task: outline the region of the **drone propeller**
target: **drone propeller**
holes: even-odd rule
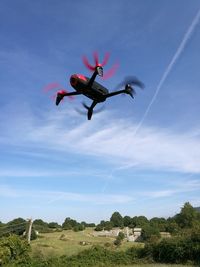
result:
[[[61,87],[63,86],[56,82],[52,83],[51,83],[45,86],[43,90],[46,94],[47,93],[52,90],[58,90],[60,91],[56,91],[56,93],[52,94],[54,95],[50,97],[55,101],[56,97],[57,97],[57,93],[63,94],[68,93],[68,91],[64,88]],[[66,96],[71,100],[75,99],[74,98],[74,96]],[[62,102],[64,99],[63,97]]]
[[[107,64],[110,57],[110,53],[107,52],[105,55],[103,60],[101,64],[99,61],[99,56],[97,52],[95,52],[93,53],[94,63],[96,65],[91,65],[88,60],[86,56],[83,56],[83,62],[86,67],[91,71],[95,71],[97,67],[103,67]],[[109,78],[113,76],[117,70],[120,64],[116,63],[110,68],[111,69],[107,71],[102,78],[104,80]]]
[[[144,89],[145,86],[144,85],[137,77],[133,76],[128,76],[126,77],[125,77],[123,81],[119,84],[118,83],[117,89],[125,87],[125,93],[130,95],[133,99],[134,97],[135,94],[136,96],[136,92],[133,86],[137,86],[141,88],[142,89]]]
[[[122,82],[118,84],[117,89],[118,89],[127,85],[140,87],[142,89],[146,88],[145,87],[144,83],[140,81],[137,77],[133,76],[126,76]]]

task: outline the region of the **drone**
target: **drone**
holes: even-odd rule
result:
[[[88,120],[91,120],[93,114],[94,108],[96,105],[105,101],[109,98],[121,94],[125,94],[130,95],[133,99],[136,92],[133,86],[137,86],[144,89],[144,84],[139,80],[135,77],[126,77],[123,82],[118,85],[118,88],[123,86],[123,89],[111,92],[106,88],[95,80],[98,75],[103,78],[104,74],[103,67],[107,64],[110,54],[106,53],[102,62],[103,63],[99,63],[99,57],[96,51],[93,55],[95,64],[91,65],[86,57],[83,57],[83,63],[89,70],[93,72],[92,76],[89,78],[81,74],[73,74],[70,78],[70,82],[71,86],[75,89],[75,91],[69,92],[65,90],[61,90],[57,92],[56,99],[56,105],[60,105],[59,104],[63,98],[67,96],[70,97],[77,95],[83,95],[92,100],[91,106],[87,106],[84,102],[83,105],[86,110],[87,108],[87,116]],[[117,64],[115,64],[105,75],[107,78],[113,75],[117,68]]]

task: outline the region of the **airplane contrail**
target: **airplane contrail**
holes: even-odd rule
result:
[[[174,66],[179,58],[181,54],[184,50],[186,45],[190,39],[195,29],[199,22],[200,18],[200,8],[199,10],[197,13],[197,14],[192,21],[192,22],[184,36],[180,44],[173,57],[163,74],[159,82],[155,92],[144,114],[142,118],[138,124],[134,132],[134,136],[136,135],[138,131],[141,127],[150,110],[151,107],[156,99],[157,96],[164,83],[171,71]],[[116,172],[120,170],[120,169],[124,169],[129,168],[133,166],[132,164],[126,166],[117,168],[111,171],[111,172],[108,177],[112,177],[115,171]],[[102,193],[104,193],[107,187],[109,182],[107,180],[102,189]]]
[[[156,99],[157,96],[160,90],[171,71],[174,66],[179,58],[181,54],[184,50],[186,45],[190,39],[196,27],[199,22],[200,16],[200,8],[199,10],[197,13],[197,14],[192,21],[192,22],[184,36],[183,39],[180,44],[171,61],[164,72],[159,83],[153,96],[142,118],[136,128],[134,135],[136,134],[142,125],[149,112],[150,109]]]

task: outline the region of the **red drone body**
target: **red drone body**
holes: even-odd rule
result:
[[[106,53],[102,63],[99,63],[98,55],[96,51],[93,56],[94,56],[94,61],[95,65],[91,65],[88,60],[84,55],[83,62],[88,69],[93,72],[92,76],[90,78],[85,76],[81,74],[73,74],[70,78],[70,82],[71,86],[76,90],[71,92],[62,89],[57,92],[56,105],[58,105],[62,99],[66,96],[71,97],[75,95],[83,95],[94,101],[89,108],[86,104],[82,105],[88,110],[87,115],[89,121],[92,116],[94,107],[99,103],[104,102],[108,98],[112,96],[124,93],[130,95],[133,99],[133,94],[135,94],[135,90],[131,86],[134,85],[144,88],[144,84],[135,77],[129,77],[124,80],[118,87],[124,87],[124,89],[116,91],[109,93],[109,90],[103,86],[99,83],[95,81],[97,75],[105,79],[110,78],[116,71],[118,67],[117,63],[113,65],[111,69],[104,74],[103,71],[103,67],[107,64],[109,57],[109,53]]]

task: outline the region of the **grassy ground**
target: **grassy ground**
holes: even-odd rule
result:
[[[93,237],[93,230],[90,228],[80,232],[75,232],[70,230],[66,231],[50,233],[41,234],[41,237],[31,242],[32,252],[32,257],[40,257],[46,259],[51,257],[65,255],[70,256],[78,253],[95,245],[100,245],[108,248],[109,249],[121,250],[125,250],[133,246],[143,246],[143,243],[138,243],[128,242],[124,241],[120,247],[116,249],[116,248],[113,244],[115,238],[109,237]],[[142,264],[140,265],[137,264],[133,265],[128,265],[124,266],[120,265],[115,267],[173,267],[190,267],[190,265],[181,265],[159,264]],[[86,242],[86,245],[81,245],[80,242]],[[61,236],[63,237],[61,241]],[[111,266],[106,266],[109,267]]]
[[[119,265],[116,267],[192,267],[192,265],[184,265],[168,264],[145,264],[137,265],[139,264],[136,264],[132,265]],[[107,267],[109,267],[108,265]]]
[[[76,232],[70,230],[59,232],[41,234],[41,237],[31,242],[32,251],[32,255],[35,256],[41,255],[39,256],[46,258],[54,256],[58,256],[65,255],[70,256],[78,253],[95,245],[99,245],[113,249],[115,248],[113,244],[115,238],[111,237],[93,237],[93,229],[85,229],[84,231]],[[142,246],[142,244],[140,243],[124,242],[118,250],[124,250],[135,245],[138,246]],[[80,242],[86,242],[86,245],[81,245]],[[62,240],[59,238],[63,235]]]

